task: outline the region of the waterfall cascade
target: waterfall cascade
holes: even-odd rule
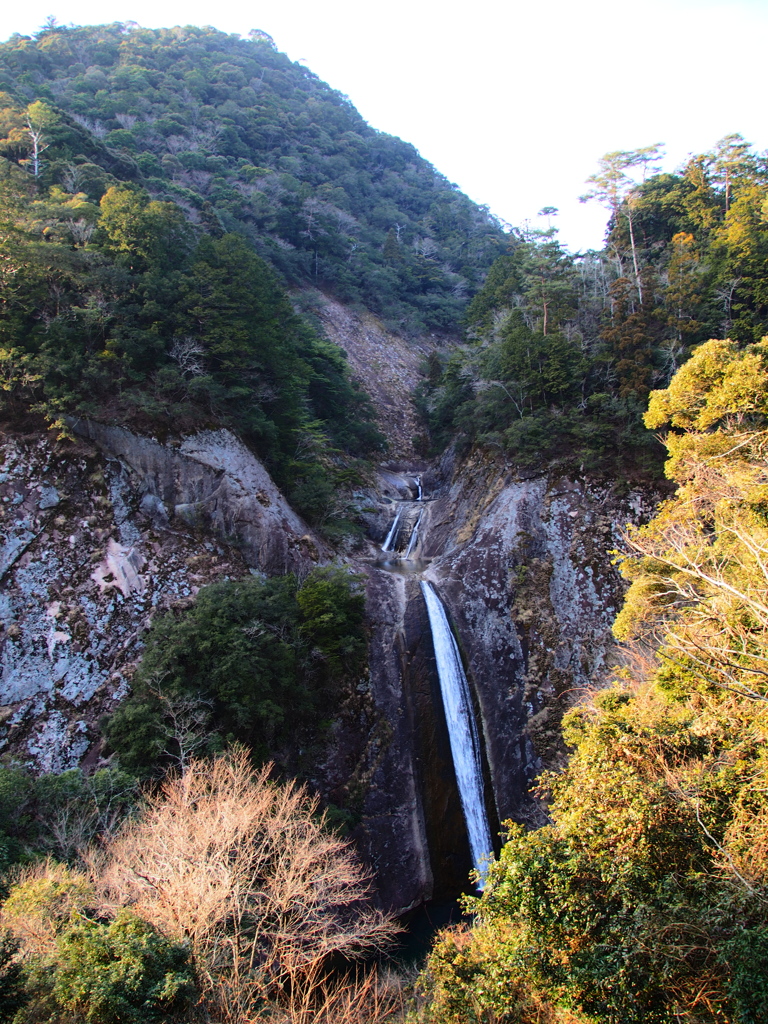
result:
[[[493,844],[486,811],[480,740],[468,682],[464,672],[459,651],[442,602],[432,584],[421,579],[420,585],[427,607],[438,676],[460,804],[467,831],[472,862],[480,878],[479,887],[483,887],[488,862],[493,856]],[[415,475],[403,480],[411,493],[410,500],[401,498],[395,515],[381,548],[382,552],[390,556],[383,564],[391,571],[420,572],[424,565],[418,558],[423,519],[428,513],[428,499],[424,497],[421,476]]]
[[[392,550],[393,543],[396,541],[397,533],[403,510],[403,505],[401,504],[398,509],[391,527],[383,544],[381,550],[385,552]]]
[[[419,528],[423,515],[423,509],[422,509],[413,528],[409,542],[406,551],[405,556],[405,560],[409,560],[418,540],[418,534]]]
[[[493,845],[485,805],[482,766],[479,736],[472,706],[468,682],[462,664],[458,648],[441,601],[431,584],[422,580],[421,585],[429,617],[440,685],[460,799],[466,824],[473,863],[480,877],[479,888],[483,887],[488,859],[493,855]]]
[[[415,476],[412,483],[408,485],[412,493],[415,488],[417,495],[415,499],[400,501],[392,524],[381,547],[381,552],[396,554],[400,560],[410,560],[417,544],[419,527],[424,513],[424,501],[422,485],[420,476]]]

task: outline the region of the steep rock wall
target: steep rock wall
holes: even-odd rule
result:
[[[619,494],[612,484],[585,479],[541,477],[523,479],[487,455],[478,455],[456,468],[449,458],[443,467],[446,477],[425,523],[424,555],[432,560],[424,575],[435,583],[453,618],[477,697],[499,819],[526,820],[537,813],[526,789],[543,765],[555,765],[564,757],[558,721],[584,688],[601,684],[615,661],[616,649],[610,630],[625,588],[610,558],[626,524],[647,519],[659,497],[639,490]]]
[[[420,470],[425,496],[417,559],[399,562],[371,545],[370,557],[377,563],[369,589],[369,607],[385,644],[371,647],[371,688],[385,720],[397,724],[397,737],[380,749],[377,771],[390,780],[386,801],[391,814],[378,825],[377,838],[387,835],[387,850],[398,850],[403,866],[409,854],[421,867],[404,881],[391,859],[387,867],[389,905],[402,906],[463,887],[471,864],[456,789],[420,580],[431,579],[444,602],[455,627],[476,702],[488,774],[487,801],[493,830],[505,819],[541,823],[543,812],[531,795],[529,786],[543,766],[556,766],[565,756],[559,729],[560,717],[585,688],[602,684],[617,656],[610,630],[624,587],[610,557],[625,525],[650,516],[658,496],[637,490],[621,494],[609,483],[542,476],[523,479],[492,457],[477,455],[459,464],[449,455],[435,471]],[[380,477],[379,511],[370,513],[370,533],[379,545],[396,512],[393,499],[414,496],[414,472],[389,468]],[[425,843],[426,851],[408,853],[413,842]],[[392,589],[400,596],[394,605],[385,598]]]
[[[226,576],[242,576],[250,567],[273,574],[306,567],[329,552],[289,507],[258,460],[228,431],[210,431],[163,445],[118,427],[82,422],[73,425],[81,439],[75,443],[56,443],[47,435],[3,435],[0,456],[0,667],[0,747],[46,771],[62,771],[98,754],[98,719],[126,694],[131,670],[142,649],[141,638],[155,612],[193,598],[200,586]]]
[[[293,571],[308,561],[329,558],[330,549],[316,538],[287,503],[262,464],[235,435],[224,429],[203,431],[162,444],[151,438],[141,437],[123,428],[86,421],[71,420],[70,424],[75,433],[96,443],[107,458],[119,460],[130,472],[133,486],[156,516],[181,520],[189,526],[204,530],[240,548],[248,564],[271,575]]]

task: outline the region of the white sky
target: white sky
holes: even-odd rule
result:
[[[60,23],[91,24],[132,20],[150,28],[193,23],[244,34],[257,27],[272,35],[278,48],[348,95],[371,126],[406,139],[468,195],[511,224],[520,225],[547,204],[559,207],[561,239],[573,249],[600,247],[606,216],[599,206],[577,202],[603,153],[663,142],[667,152],[664,169],[672,170],[691,152],[707,151],[728,132],[739,132],[760,149],[768,148],[768,112],[765,59],[768,42],[768,0],[479,0],[461,5],[452,0],[388,0],[380,6],[361,0],[262,0],[249,4],[225,0],[212,4],[188,0],[28,0],[17,8],[9,1],[0,8],[0,39],[34,31],[52,14]]]

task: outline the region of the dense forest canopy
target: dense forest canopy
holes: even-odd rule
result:
[[[12,419],[31,409],[63,428],[72,415],[123,422],[162,433],[218,424],[235,429],[256,451],[301,512],[314,523],[329,525],[335,490],[354,476],[355,460],[385,445],[374,425],[368,399],[351,383],[343,353],[297,315],[273,271],[238,234],[195,234],[175,203],[151,199],[142,189],[112,184],[96,204],[84,192],[67,193],[58,185],[43,190],[17,172],[0,181],[0,250],[4,283],[0,303],[0,407]]]
[[[768,330],[768,162],[737,135],[729,135],[710,152],[693,157],[677,174],[651,173],[658,146],[603,156],[585,199],[602,202],[611,212],[604,251],[572,255],[558,241],[551,207],[541,211],[550,227],[515,232],[466,312],[467,346],[445,361],[434,360],[419,400],[437,447],[454,439],[500,448],[519,464],[533,466],[554,460],[566,466],[617,475],[660,474],[660,448],[640,421],[650,389],[664,387],[695,346],[713,337],[731,337],[743,343],[758,341]]]
[[[327,532],[349,528],[340,495],[357,476],[356,461],[385,446],[364,395],[351,384],[342,352],[293,310],[285,286],[303,289],[305,309],[314,287],[377,312],[401,331],[458,335],[460,316],[506,239],[498,224],[439,175],[410,145],[370,129],[345,98],[279,52],[262,32],[246,40],[207,29],[143,30],[132,24],[73,29],[49,25],[33,38],[16,36],[0,47],[0,363],[6,409],[34,409],[62,427],[70,415],[96,416],[162,432],[218,423],[235,428],[257,452],[300,513]]]
[[[0,156],[26,162],[43,184],[61,183],[69,193],[83,191],[94,201],[117,179],[142,185],[156,198],[180,204],[188,218],[212,232],[238,232],[292,284],[314,284],[346,302],[361,302],[404,332],[454,332],[458,317],[505,241],[500,225],[436,172],[411,145],[370,128],[346,98],[278,51],[267,35],[254,31],[249,39],[194,27],[155,30],[117,24],[95,28],[48,27],[33,38],[15,36],[0,46],[0,89],[5,91],[0,118]]]

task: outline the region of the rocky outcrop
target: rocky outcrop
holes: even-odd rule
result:
[[[262,464],[234,434],[224,429],[204,431],[162,444],[153,438],[140,437],[126,429],[85,420],[71,420],[70,425],[75,433],[96,443],[108,459],[117,459],[129,470],[133,487],[141,496],[143,507],[156,518],[167,522],[172,519],[211,534],[241,550],[247,563],[270,575],[291,572],[311,560],[328,559],[331,551],[315,537],[287,503]]]
[[[471,863],[456,787],[420,578],[432,580],[456,628],[481,726],[492,829],[506,818],[534,822],[538,812],[528,790],[538,770],[564,756],[558,728],[561,713],[585,687],[601,684],[615,654],[609,628],[623,589],[609,555],[625,522],[641,520],[652,510],[652,498],[584,479],[522,478],[496,459],[478,454],[459,464],[448,456],[437,468],[418,463],[382,465],[373,487],[357,495],[368,534],[350,560],[366,578],[370,653],[369,670],[329,713],[330,735],[310,780],[326,800],[342,809],[376,880],[382,904],[399,911],[464,886]],[[143,634],[157,610],[192,600],[199,587],[220,578],[252,572],[304,571],[333,553],[290,509],[258,460],[231,434],[221,429],[161,442],[115,427],[83,422],[71,424],[80,440],[60,444],[41,436],[5,436],[0,470],[2,674],[0,686],[0,748],[44,770],[57,771],[98,758],[98,719],[127,693],[133,665],[141,655]],[[417,521],[420,537],[408,561],[380,550],[398,508],[405,502],[401,556]]]
[[[131,670],[142,649],[142,636],[156,611],[192,599],[201,585],[252,570],[277,573],[305,568],[329,552],[290,508],[257,459],[229,431],[209,431],[163,444],[121,428],[80,421],[73,426],[81,440],[59,444],[47,436],[3,436],[0,470],[0,567],[2,590],[0,597],[0,747],[45,771],[61,771],[96,756],[99,744],[97,723],[127,692]]]
[[[412,460],[416,457],[414,441],[423,432],[411,400],[412,391],[423,378],[421,367],[434,345],[426,341],[406,340],[385,328],[373,314],[365,311],[356,313],[324,295],[317,313],[329,338],[346,352],[353,376],[371,398],[377,414],[379,428],[387,439],[389,457]]]
[[[464,465],[429,510],[424,555],[433,559],[425,574],[434,583],[451,612],[475,688],[499,819],[524,820],[536,812],[526,789],[543,765],[555,766],[564,756],[559,727],[561,715],[586,689],[601,685],[615,662],[616,649],[610,630],[623,594],[623,583],[611,561],[611,550],[619,546],[624,525],[647,518],[655,504],[654,498],[638,490],[620,495],[610,483],[560,478],[521,479],[492,459],[479,456]]]

